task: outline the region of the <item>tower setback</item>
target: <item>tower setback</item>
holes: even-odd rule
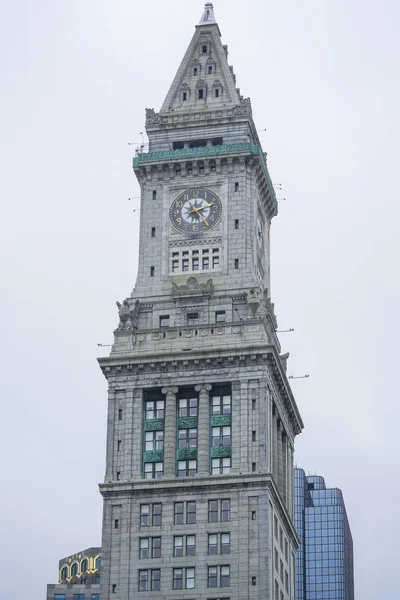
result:
[[[130,296],[118,305],[119,319],[110,356],[98,360],[109,385],[106,472],[100,491],[104,499],[102,555],[101,600],[130,600],[134,598],[254,600],[295,600],[295,553],[299,542],[293,523],[293,454],[295,437],[304,427],[285,374],[287,355],[281,355],[274,306],[271,300],[269,231],[272,218],[277,214],[277,202],[264,155],[253,120],[250,100],[240,95],[211,3],[207,5],[160,111],[146,109],[146,129],[149,140],[148,153],[137,153],[132,165],[141,189],[139,264],[136,284]]]

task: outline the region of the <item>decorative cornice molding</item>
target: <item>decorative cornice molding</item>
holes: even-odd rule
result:
[[[188,278],[186,284],[178,285],[172,281],[172,290],[171,295],[174,297],[178,297],[192,295],[210,295],[213,291],[213,283],[212,279],[208,279],[205,283],[199,283],[197,279],[193,276]]]

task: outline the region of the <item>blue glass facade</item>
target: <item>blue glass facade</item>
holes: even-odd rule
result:
[[[295,468],[295,526],[300,538],[300,545],[296,557],[296,600],[354,600],[353,551],[353,544],[342,493],[338,488],[327,489],[323,478],[319,476],[306,476],[304,470]]]

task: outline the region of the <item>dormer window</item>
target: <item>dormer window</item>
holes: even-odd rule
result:
[[[182,96],[182,100],[183,102],[187,101],[187,92],[183,92]]]
[[[212,74],[213,72],[213,67],[214,66],[210,65],[208,67],[208,74]]]
[[[215,99],[219,99],[221,98],[223,89],[221,81],[217,80],[213,82],[213,89],[212,95]]]
[[[198,67],[194,67],[193,70],[193,75],[196,76],[198,75]]]
[[[207,45],[202,45],[202,54],[207,54],[208,50]]]
[[[203,99],[204,97],[204,89],[200,88],[198,91],[198,97],[199,99]]]
[[[219,88],[215,88],[214,92],[215,98],[218,98],[220,93],[220,92]]]

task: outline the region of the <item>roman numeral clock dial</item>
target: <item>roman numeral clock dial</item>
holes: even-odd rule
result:
[[[196,235],[199,235],[214,228],[219,223],[222,213],[222,204],[220,199],[215,192],[205,188],[191,188],[179,194],[172,202],[169,213],[171,222],[176,229],[180,232]]]

